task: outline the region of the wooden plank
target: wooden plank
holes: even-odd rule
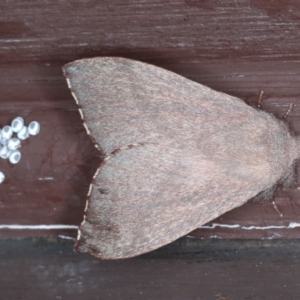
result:
[[[58,2],[18,0],[0,3],[0,104],[0,126],[6,125],[17,115],[23,116],[27,122],[36,119],[42,124],[41,134],[22,143],[22,161],[14,167],[1,160],[0,168],[8,179],[1,185],[0,212],[0,236],[66,235],[75,236],[77,231],[73,227],[56,229],[31,229],[26,225],[64,225],[77,226],[81,222],[88,185],[100,161],[100,157],[86,135],[74,102],[61,72],[62,65],[75,59],[104,55],[123,56],[155,64],[223,92],[240,97],[249,103],[256,103],[260,91],[264,90],[263,109],[282,117],[292,102],[294,106],[288,120],[295,132],[300,133],[299,103],[300,55],[298,50],[300,45],[299,16],[300,3],[296,1],[272,1],[243,0],[232,2],[216,2],[211,0],[161,1],[110,1],[62,1]],[[285,216],[281,219],[271,204],[260,205],[249,203],[213,221],[224,226],[193,231],[191,235],[197,237],[273,238],[280,237],[298,238],[300,234],[299,227],[300,203],[299,190],[281,189],[274,200]],[[2,225],[17,225],[25,226],[18,230]]]
[[[299,283],[300,267],[300,245],[299,240],[266,241],[224,240],[213,240],[207,241],[185,238],[157,251],[137,258],[115,261],[102,261],[85,254],[75,254],[72,250],[72,241],[64,240],[27,239],[23,240],[0,240],[0,299],[58,299],[92,299],[171,299],[175,300],[188,299],[215,299],[219,300],[240,299],[270,299],[274,300],[285,299],[295,300],[299,298],[300,287]]]

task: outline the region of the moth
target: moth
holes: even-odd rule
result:
[[[63,70],[72,93],[75,99],[86,130],[104,158],[94,176],[88,192],[84,220],[79,229],[75,249],[80,252],[87,252],[101,259],[116,259],[132,257],[155,249],[173,241],[230,210],[243,204],[260,193],[266,193],[279,183],[286,181],[290,178],[296,161],[299,157],[299,138],[293,135],[284,121],[279,120],[270,114],[247,105],[240,99],[214,90],[169,71],[143,62],[117,57],[99,57],[74,61],[64,66]]]

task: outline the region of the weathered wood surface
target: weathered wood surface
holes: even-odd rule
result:
[[[298,300],[300,291],[299,279],[300,273],[300,242],[295,240],[267,241],[202,240],[185,238],[159,250],[136,258],[116,261],[104,261],[98,260],[86,254],[77,254],[72,251],[73,241],[40,240],[0,240],[0,298],[30,300],[34,299],[75,300],[89,299],[93,300],[112,299],[151,299],[194,300],[198,299],[229,300],[253,299],[266,300],[279,300],[283,299]]]
[[[23,225],[18,230],[0,226],[0,236],[75,235],[75,229],[31,229],[25,225],[78,225],[82,220],[85,198],[91,178],[100,161],[98,154],[89,140],[81,123],[80,117],[61,71],[62,65],[78,58],[108,55],[127,57],[155,64],[215,89],[241,98],[250,104],[257,101],[260,90],[264,91],[262,108],[279,116],[285,113],[291,102],[295,106],[287,119],[296,133],[300,132],[299,104],[300,56],[300,3],[296,1],[262,1],[254,0],[228,1],[197,0],[175,1],[90,1],[17,1],[0,1],[0,126],[5,125],[18,115],[23,116],[27,122],[35,119],[41,123],[41,133],[23,143],[21,163],[13,167],[6,161],[0,160],[0,168],[6,175],[7,179],[0,187],[0,220],[3,225]],[[300,209],[299,190],[285,189],[278,192],[275,199],[278,207],[285,215],[281,219],[271,204],[260,205],[249,203],[223,216],[214,222],[232,226],[197,230],[190,235],[199,237],[246,238],[299,237]]]

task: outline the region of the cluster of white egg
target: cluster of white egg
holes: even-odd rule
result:
[[[11,164],[16,164],[20,161],[21,157],[21,152],[18,150],[21,146],[21,140],[25,140],[31,135],[33,136],[38,134],[40,130],[40,125],[37,121],[33,121],[27,126],[24,125],[24,119],[21,117],[17,117],[12,121],[11,126],[7,125],[0,129],[0,158],[4,159],[8,159]],[[4,182],[5,176],[0,170],[0,183]]]

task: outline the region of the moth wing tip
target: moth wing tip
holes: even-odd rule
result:
[[[64,76],[67,78],[70,76],[70,72],[69,72],[71,65],[72,67],[73,62],[69,62],[71,63],[68,63],[62,66],[62,71]]]

